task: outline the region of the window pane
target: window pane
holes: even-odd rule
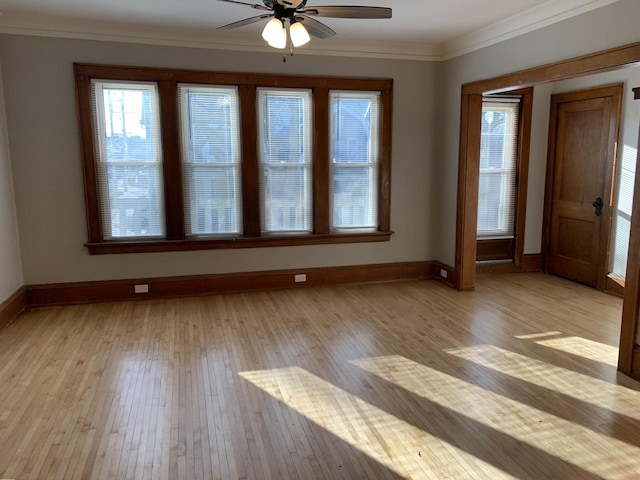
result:
[[[613,234],[612,251],[610,257],[610,271],[622,277],[626,277],[626,272],[630,231],[630,225],[632,206],[634,191],[634,181],[636,173],[636,165],[637,149],[628,145],[623,145],[622,152],[622,157],[619,165],[617,187],[615,195],[615,205],[613,223]]]
[[[311,149],[311,92],[306,90],[274,90],[258,89],[260,177],[262,232],[312,232]]]
[[[236,88],[186,85],[179,85],[179,95],[181,118],[181,129],[183,176],[183,186],[185,206],[185,229],[187,235],[238,235],[242,234],[238,108],[238,96]]]
[[[376,228],[378,224],[377,217],[379,157],[379,92],[336,92],[330,92],[331,124],[331,159],[332,181],[330,186],[331,192],[331,225],[332,229],[357,228]]]
[[[477,231],[478,237],[512,237],[514,233],[515,205],[516,201],[516,179],[519,101],[515,99],[501,101],[483,101],[483,109],[481,137],[480,168],[478,204],[478,216]]]
[[[157,90],[155,84],[149,84],[94,81],[92,86],[97,154],[99,191],[104,239],[112,239],[138,237],[163,237],[165,233],[162,187],[162,165],[160,146]]]

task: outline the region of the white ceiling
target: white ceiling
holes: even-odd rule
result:
[[[393,18],[384,20],[320,19],[338,32],[338,36],[328,40],[314,39],[305,53],[355,54],[415,59],[436,59],[449,58],[550,24],[614,2],[619,0],[309,0],[308,5],[366,5],[392,7]],[[93,38],[163,44],[184,44],[214,48],[261,50],[265,48],[259,37],[261,23],[230,31],[215,31],[216,27],[262,13],[249,7],[212,0],[0,0],[0,33],[12,33],[80,38]]]

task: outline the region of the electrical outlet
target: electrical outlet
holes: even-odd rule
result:
[[[148,284],[141,284],[137,285],[134,285],[134,291],[136,294],[147,293],[149,292],[149,288]]]
[[[297,283],[306,282],[307,278],[306,279],[306,274],[296,274],[294,277],[295,282]]]
[[[440,269],[440,275],[441,277],[446,279],[448,276],[448,274],[447,270],[443,269]]]

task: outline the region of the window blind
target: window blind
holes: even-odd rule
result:
[[[503,98],[499,99],[483,100],[480,161],[477,233],[478,237],[501,237],[506,238],[514,236],[514,228],[516,197],[517,192],[516,183],[518,140],[518,122],[520,101],[516,98]]]
[[[637,150],[630,146],[624,145],[622,149],[622,157],[619,165],[613,222],[613,240],[612,253],[610,256],[610,271],[624,278],[626,274],[632,206],[634,191],[634,182],[636,171],[636,166]]]
[[[260,173],[261,219],[261,228],[263,232],[311,232],[313,228],[312,215],[312,182],[311,101],[311,90],[264,89],[260,88],[257,93],[259,130],[258,135]]]
[[[104,239],[165,237],[165,222],[162,177],[162,161],[160,143],[160,123],[158,113],[158,97],[156,84],[117,82],[93,80],[92,85],[92,96],[98,184]]]
[[[241,235],[242,230],[238,96],[237,87],[198,86],[181,84],[178,88],[180,117],[181,147],[185,220],[185,232],[187,236],[210,235]]]
[[[379,153],[380,135],[379,131],[380,117],[380,92],[351,92],[331,91],[330,96],[330,153],[331,157],[330,170],[331,226],[333,230],[360,228],[377,228],[378,222],[377,213],[378,199]]]

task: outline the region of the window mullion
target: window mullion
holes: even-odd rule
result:
[[[239,87],[241,118],[241,140],[242,150],[241,157],[243,204],[243,231],[245,237],[261,237],[260,212],[260,198],[258,157],[256,136],[258,131],[256,86],[252,85],[243,85]]]
[[[329,180],[329,89],[325,87],[314,89],[313,96],[313,127],[314,131],[313,148],[313,199],[314,233],[319,234],[328,234],[330,230],[329,223]]]
[[[179,129],[178,123],[179,115],[177,103],[177,84],[173,81],[159,81],[158,86],[160,105],[160,117],[163,153],[163,166],[165,213],[166,221],[166,239],[171,240],[180,240],[185,238],[182,181],[182,172],[180,160]]]
[[[379,126],[381,139],[381,144],[379,153],[378,198],[378,230],[385,232],[391,229],[390,221],[391,155],[392,131],[392,93],[390,88],[382,90],[380,99],[381,105],[381,121]]]

